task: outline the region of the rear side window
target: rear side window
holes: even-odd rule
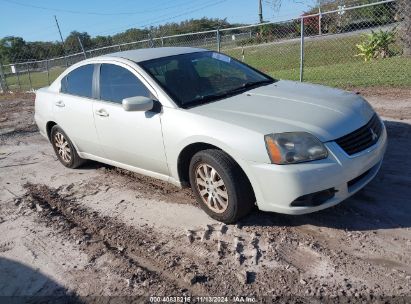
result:
[[[100,99],[105,101],[109,101],[121,104],[123,99],[130,97],[140,96],[151,97],[150,91],[146,87],[135,75],[128,70],[122,67],[116,65],[108,64],[102,64],[100,68]]]
[[[92,98],[92,84],[94,67],[93,63],[88,65],[84,65],[74,70],[67,75],[62,79],[61,86],[61,92],[64,93],[83,97]]]

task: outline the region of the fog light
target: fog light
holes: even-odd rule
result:
[[[330,188],[328,189],[312,193],[305,195],[299,197],[291,203],[292,208],[293,207],[311,207],[318,206],[326,202],[334,197],[336,192],[338,192],[339,191],[334,189],[336,188]]]

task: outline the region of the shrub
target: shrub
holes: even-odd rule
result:
[[[355,56],[360,56],[364,57],[365,62],[374,58],[385,58],[390,57],[394,54],[390,49],[390,45],[395,42],[395,34],[394,30],[386,31],[381,30],[377,32],[371,31],[371,33],[363,35],[365,39],[362,43],[356,45],[361,52]]]

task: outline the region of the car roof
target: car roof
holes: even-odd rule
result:
[[[207,51],[206,49],[186,47],[162,47],[158,48],[150,48],[131,50],[107,54],[100,57],[118,57],[130,60],[134,62],[140,62],[153,59],[170,56],[183,54],[190,53]]]

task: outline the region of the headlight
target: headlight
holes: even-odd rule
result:
[[[272,163],[277,164],[290,164],[304,162],[326,158],[328,154],[327,150],[323,144],[314,136],[305,132],[290,132],[288,133],[281,133],[265,135],[265,139],[266,147]]]

